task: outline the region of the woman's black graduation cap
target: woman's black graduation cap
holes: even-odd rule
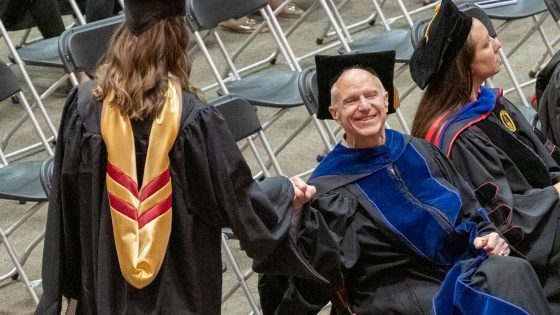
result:
[[[393,80],[396,51],[383,51],[385,52],[364,53],[350,54],[338,56],[315,55],[315,60],[317,72],[318,98],[319,103],[317,117],[320,119],[334,119],[328,110],[331,103],[331,90],[333,86],[339,78],[346,70],[355,69],[362,69],[370,72],[374,75],[379,78],[389,96],[389,113],[393,113],[399,104],[399,99],[397,90],[393,84]]]
[[[126,23],[134,35],[138,35],[149,28],[158,21],[169,17],[186,15],[185,0],[125,0],[125,13]]]
[[[410,71],[413,79],[421,89],[424,89],[437,74],[443,69],[447,68],[451,61],[455,58],[467,39],[471,29],[472,22],[472,18],[459,10],[452,0],[443,0],[436,8],[436,12],[434,16],[427,26],[423,40],[418,45],[414,51],[410,61]]]

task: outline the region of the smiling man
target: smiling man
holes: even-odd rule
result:
[[[487,217],[471,191],[444,155],[430,143],[385,128],[386,115],[394,110],[399,98],[393,84],[394,52],[316,57],[320,107],[318,116],[322,119],[333,119],[344,128],[345,138],[322,160],[308,181],[317,188],[317,194],[311,201],[297,230],[297,242],[311,266],[327,280],[328,284],[294,278],[284,279],[268,275],[262,276],[259,286],[264,314],[316,314],[330,299],[335,309],[332,314],[550,314],[549,306],[535,273],[525,260],[510,256],[510,248]]]
[[[388,110],[388,93],[384,88],[375,71],[369,69],[351,68],[343,72],[331,90],[332,105],[328,108],[332,116],[343,128],[346,132],[346,142],[350,147],[357,148],[365,148],[378,146],[384,144],[385,140],[385,136],[384,123],[386,119]]]

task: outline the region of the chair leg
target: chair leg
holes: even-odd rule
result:
[[[503,63],[516,91],[520,98],[524,106],[530,107],[530,106],[515,75],[511,66],[503,50],[504,49],[499,48],[499,53]]]
[[[35,304],[39,304],[39,299],[28,278],[25,272],[18,259],[18,258],[8,240],[4,231],[0,227],[0,236],[9,255],[16,269],[30,294],[34,300]]]
[[[231,265],[233,270],[242,289],[247,299],[254,314],[260,315],[261,313],[258,307],[256,302],[253,297],[246,282],[246,278],[245,277],[240,270],[227,243],[226,238],[224,234],[222,234],[222,246],[226,254],[228,260]]]

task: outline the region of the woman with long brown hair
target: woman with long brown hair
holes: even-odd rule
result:
[[[558,220],[560,216],[559,197],[560,190],[558,161],[560,156],[556,148],[526,121],[520,111],[503,96],[501,89],[491,89],[483,84],[486,80],[499,72],[501,61],[498,51],[501,45],[497,39],[491,37],[485,24],[490,22],[481,11],[472,11],[480,20],[459,11],[452,1],[443,0],[440,8],[427,27],[424,38],[414,52],[411,62],[411,76],[421,88],[427,88],[420,102],[413,124],[413,135],[428,140],[441,149],[471,186],[478,200],[486,209],[489,217],[513,247],[524,255],[536,270],[555,313],[560,312],[560,240]]]
[[[201,101],[200,91],[190,84],[190,61],[186,53],[188,38],[184,17],[184,0],[125,0],[126,23],[118,27],[112,38],[105,58],[97,72],[98,80],[80,85],[71,92],[64,108],[56,151],[43,260],[43,293],[36,314],[60,314],[62,296],[77,300],[77,312],[83,314],[220,314],[221,295],[221,227],[232,227],[245,251],[266,271],[266,260],[280,248],[288,249],[286,233],[315,189],[300,181],[277,176],[256,184],[223,118],[216,109]],[[280,253],[288,260],[298,254],[293,249]],[[273,268],[282,268],[282,263],[275,261]]]

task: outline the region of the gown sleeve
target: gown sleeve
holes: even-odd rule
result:
[[[524,253],[528,252],[533,240],[539,240],[541,255],[547,255],[551,247],[555,231],[548,229],[555,229],[558,213],[557,208],[558,194],[553,186],[542,188],[532,188],[515,165],[504,152],[487,140],[481,132],[477,132],[477,127],[471,127],[464,131],[457,140],[451,152],[451,161],[477,192],[477,197],[488,210],[491,216],[493,211],[503,211],[502,215],[495,216],[501,218],[507,222],[496,222],[496,225],[503,225],[500,229],[512,245]]]
[[[49,198],[46,233],[44,243],[42,267],[42,279],[43,293],[35,314],[60,314],[61,308],[61,295],[76,299],[80,291],[80,262],[79,207],[80,203],[78,190],[80,146],[82,132],[81,123],[77,109],[78,89],[74,88],[70,93],[65,105],[58,134],[54,160],[54,169],[52,179],[52,187]]]
[[[478,237],[493,232],[498,232],[495,225],[489,219],[484,208],[482,208],[477,199],[473,190],[470,186],[460,174],[452,163],[445,156],[441,150],[432,144],[421,140],[426,154],[430,161],[434,164],[431,169],[435,176],[443,178],[453,186],[458,192],[461,197],[462,205],[461,214],[455,223],[456,227],[466,221],[477,223]]]
[[[184,157],[185,182],[181,184],[183,191],[183,197],[190,209],[208,224],[217,228],[231,227],[242,247],[250,257],[257,261],[265,259],[283,242],[291,226],[292,218],[292,201],[294,193],[290,180],[285,177],[272,177],[258,183],[253,180],[250,170],[237,146],[224,120],[215,108],[206,105],[195,113],[180,137],[185,151],[174,152]]]
[[[345,269],[351,269],[350,264],[355,264],[359,256],[360,248],[355,227],[352,223],[358,206],[357,200],[349,195],[338,192],[330,192],[316,197],[307,205],[297,233],[297,247],[313,269],[328,281],[328,283],[296,277],[283,278],[268,274],[262,276],[259,280],[259,291],[264,314],[317,314],[330,300],[338,307],[344,307],[345,300],[335,298],[344,296],[343,274]]]

